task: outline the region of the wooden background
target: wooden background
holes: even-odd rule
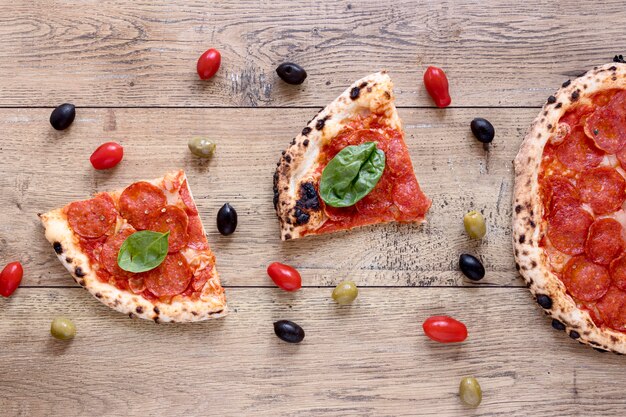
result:
[[[622,1],[355,1],[95,1],[0,1],[0,265],[19,259],[26,269],[23,284],[11,298],[0,300],[0,416],[120,416],[143,415],[304,416],[527,416],[623,416],[626,412],[624,358],[586,348],[552,329],[515,272],[510,241],[512,161],[527,128],[545,99],[563,82],[626,51],[626,11]],[[232,314],[218,321],[187,325],[160,325],[130,319],[105,307],[74,283],[45,240],[36,215],[97,191],[118,188],[142,178],[153,178],[179,166],[186,170],[225,284]],[[390,70],[418,180],[433,202],[426,226],[388,225],[281,244],[271,202],[271,176],[280,152],[308,120],[355,79],[384,68]],[[470,335],[466,343],[450,346],[430,342],[421,331],[422,320],[433,314],[449,314],[467,323]],[[441,66],[448,72],[454,105],[444,110],[433,108],[420,79],[428,64]],[[304,289],[291,295],[273,287],[264,270],[272,260],[296,265],[303,275]],[[116,140],[125,146],[125,161],[112,171],[95,172],[87,159],[100,142]],[[195,71],[196,58],[211,46],[222,51],[222,68],[212,81],[199,81]],[[458,255],[466,251],[480,256],[489,272],[481,283],[467,282],[457,270]],[[490,232],[483,242],[469,241],[462,230],[462,215],[473,208],[484,212]],[[479,378],[484,401],[476,411],[463,406],[457,396],[459,380],[468,374]],[[288,318],[301,324],[308,335],[301,345],[287,345],[273,335],[272,321]],[[215,229],[216,210],[228,200],[238,210],[240,223],[235,235],[222,238]],[[65,101],[77,104],[77,117],[69,131],[55,132],[47,122],[52,108]],[[353,306],[339,307],[329,298],[334,284],[349,277],[359,284],[360,296]],[[287,60],[304,66],[310,76],[302,86],[288,86],[276,78],[274,67]],[[190,156],[185,143],[194,135],[208,136],[218,143],[217,155],[208,163]],[[496,127],[496,140],[486,149],[471,136],[468,123],[475,117],[487,117]],[[50,321],[59,314],[75,321],[79,335],[69,344],[50,338]]]

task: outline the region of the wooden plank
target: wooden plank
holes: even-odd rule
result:
[[[395,224],[364,228],[352,232],[283,243],[279,241],[278,225],[272,206],[272,175],[281,151],[316,111],[308,109],[257,109],[79,109],[77,119],[68,132],[56,132],[48,125],[49,109],[20,110],[0,109],[0,128],[3,133],[2,153],[5,161],[0,166],[0,202],[7,220],[0,223],[0,263],[21,258],[26,270],[24,285],[75,285],[64,268],[59,264],[43,234],[36,215],[99,191],[117,189],[138,180],[160,177],[166,171],[180,167],[186,170],[211,244],[218,257],[218,266],[225,284],[230,286],[269,285],[265,269],[270,262],[281,261],[296,265],[303,273],[305,285],[334,285],[341,279],[352,278],[360,285],[470,285],[457,270],[458,254],[465,252],[480,255],[489,273],[479,285],[522,285],[514,269],[510,239],[512,161],[526,128],[536,113],[536,109],[451,109],[444,112],[431,109],[401,109],[400,114],[405,123],[408,145],[421,186],[434,202],[425,226]],[[99,144],[109,140],[117,140],[125,146],[125,160],[112,171],[96,172],[89,164],[88,157]],[[482,243],[468,240],[463,230],[462,216],[472,208],[484,211],[490,232]],[[236,233],[228,239],[219,235],[214,225],[217,209],[228,201],[238,210],[240,222]],[[186,146],[187,139],[195,135],[208,135],[218,143],[217,155],[209,163],[192,157]],[[471,136],[468,123],[476,116],[487,117],[496,126],[497,138],[487,150]]]
[[[454,106],[538,106],[564,81],[609,60],[616,54],[626,52],[626,39],[621,35],[625,20],[622,1],[578,1],[576,7],[538,0],[515,2],[457,0],[418,2],[413,0],[321,1],[294,2],[286,1],[258,2],[189,0],[174,2],[99,2],[76,0],[59,2],[54,0],[32,3],[2,1],[0,5],[0,92],[0,106],[53,106],[68,101],[84,106],[226,106],[323,106],[356,79],[383,68],[390,70],[396,83],[400,106],[433,106],[421,84],[421,75],[428,65],[442,66],[449,74]],[[223,53],[223,66],[215,80],[202,83],[194,72],[197,56],[210,47],[216,47]],[[298,88],[279,82],[273,69],[283,61],[295,61],[307,69],[310,78]]]
[[[625,407],[623,358],[608,353],[600,354],[553,330],[525,289],[442,289],[438,288],[386,289],[363,289],[355,305],[340,308],[331,301],[328,289],[305,289],[294,295],[271,289],[232,289],[227,293],[234,313],[218,321],[188,325],[166,325],[130,319],[105,307],[81,289],[20,289],[13,298],[0,300],[0,340],[4,341],[0,354],[0,405],[4,416],[42,416],[61,410],[64,416],[205,415],[216,410],[223,416],[407,416],[424,415],[527,416],[529,411],[542,416],[586,415],[621,416]],[[420,323],[431,314],[451,314],[469,325],[469,339],[462,344],[444,345],[429,341],[420,330]],[[483,388],[483,402],[475,412],[461,405],[457,394],[459,381],[465,375],[475,375]],[[302,325],[307,335],[301,345],[288,345],[273,336],[272,322],[288,318]],[[49,336],[50,320],[61,313],[74,319],[79,333],[71,343],[58,342]]]

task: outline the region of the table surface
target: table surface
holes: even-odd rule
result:
[[[624,1],[416,1],[401,0],[292,2],[288,1],[53,1],[25,2],[0,0],[0,207],[0,264],[20,259],[26,272],[21,287],[11,298],[0,300],[0,413],[4,416],[88,415],[361,416],[525,416],[624,415],[626,409],[624,358],[583,347],[552,328],[515,271],[510,240],[512,161],[526,130],[543,102],[561,83],[626,51]],[[203,323],[166,325],[131,319],[107,308],[74,283],[45,240],[36,214],[103,190],[120,188],[138,179],[157,177],[178,166],[185,169],[221,273],[231,310],[227,318]],[[387,225],[282,243],[272,206],[272,173],[281,151],[312,116],[358,78],[384,68],[390,70],[417,177],[433,204],[425,225]],[[429,341],[420,330],[424,318],[437,314],[449,314],[468,324],[470,336],[463,344],[443,345]],[[430,63],[445,68],[450,78],[453,106],[443,110],[434,108],[421,83],[422,72]],[[264,270],[271,261],[290,263],[302,271],[304,286],[298,293],[284,293],[272,286]],[[87,159],[97,144],[116,139],[125,147],[124,163],[111,171],[95,172]],[[210,46],[222,52],[222,68],[212,81],[199,81],[195,72],[196,57]],[[273,335],[272,321],[288,318],[301,324],[308,334],[301,345],[286,345]],[[463,232],[462,215],[472,208],[484,212],[490,232],[482,242],[470,241]],[[484,400],[476,411],[463,406],[458,397],[459,379],[469,374],[479,378]],[[467,282],[456,268],[460,252],[479,255],[488,271],[483,282]],[[221,237],[214,226],[217,209],[227,200],[238,209],[240,223],[233,237]],[[65,101],[77,104],[77,118],[69,130],[56,133],[47,122],[52,108]],[[283,61],[299,62],[310,75],[302,86],[288,86],[276,78],[274,68]],[[218,143],[217,155],[206,163],[190,156],[185,142],[194,135],[208,136]],[[361,291],[354,306],[338,307],[329,296],[334,285],[345,278],[355,280]],[[49,337],[50,320],[59,314],[72,318],[79,331],[72,343],[61,343]],[[484,116],[496,126],[496,140],[487,149],[470,136],[469,121]]]

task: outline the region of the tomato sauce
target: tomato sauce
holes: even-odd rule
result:
[[[327,219],[321,227],[312,233],[322,233],[350,229],[354,227],[393,221],[408,222],[422,220],[430,207],[431,201],[421,190],[415,176],[408,150],[402,133],[382,123],[378,114],[354,119],[342,132],[321,148],[319,158],[319,168],[316,174],[319,179],[325,166],[346,146],[362,144],[366,142],[376,142],[378,148],[385,152],[385,168],[381,177],[373,190],[353,206],[337,208],[329,206],[320,201]]]

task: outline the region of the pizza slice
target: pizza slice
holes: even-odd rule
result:
[[[169,173],[160,179],[136,182],[122,190],[100,193],[88,200],[74,202],[40,216],[47,240],[51,243],[58,257],[77,282],[103,303],[116,310],[130,315],[159,322],[189,322],[224,316],[227,311],[225,296],[215,265],[215,258],[207,242],[206,235],[183,170]],[[119,250],[129,237],[146,230],[159,233],[147,234],[167,239],[167,243],[157,247],[161,261],[145,272],[129,272],[126,266],[118,261]]]
[[[362,226],[395,221],[402,222],[423,222],[432,202],[420,189],[404,139],[404,133],[395,107],[391,80],[385,70],[368,76],[356,82],[314,117],[283,153],[274,175],[274,204],[280,223],[282,240],[294,239],[308,235],[323,234]]]

